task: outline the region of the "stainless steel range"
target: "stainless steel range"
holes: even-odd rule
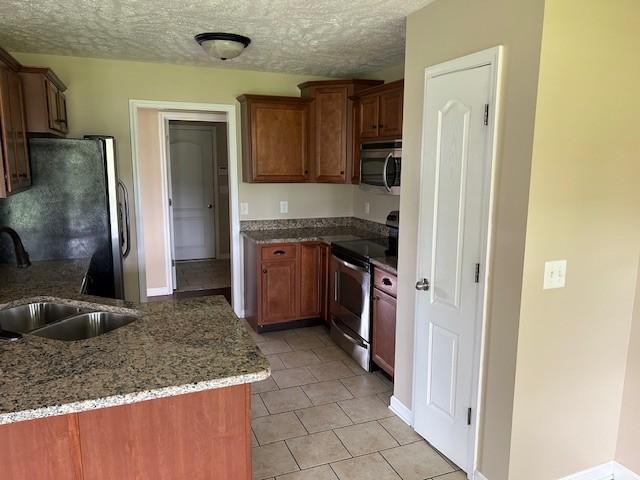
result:
[[[390,229],[390,238],[365,239],[333,242],[331,263],[330,290],[331,338],[356,361],[364,370],[371,371],[371,269],[370,258],[390,256],[397,256],[397,224],[397,212],[392,212],[386,221]]]

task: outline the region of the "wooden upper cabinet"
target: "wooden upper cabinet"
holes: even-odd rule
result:
[[[0,199],[31,187],[31,179],[24,109],[24,98],[22,84],[18,73],[0,55]]]
[[[27,126],[28,134],[59,136],[65,136],[68,132],[68,123],[65,93],[66,87],[51,69],[35,67],[22,67],[20,73],[25,91],[25,99]]]
[[[243,178],[244,182],[305,182],[309,176],[309,146],[308,137],[310,100],[301,98],[251,95],[244,95],[237,98],[241,105],[242,122]]]
[[[357,158],[357,139],[355,107],[353,96],[365,89],[383,83],[376,80],[339,80],[335,81],[319,81],[307,82],[299,85],[303,98],[312,99],[311,108],[310,142],[311,174],[310,181],[321,183],[351,183],[353,166]]]
[[[359,135],[360,141],[383,139],[397,139],[402,137],[403,108],[403,95],[404,81],[400,80],[365,90],[360,93],[358,101]]]
[[[362,97],[359,106],[359,122],[360,130],[359,134],[361,139],[372,138],[378,137],[379,125],[379,96],[373,95],[374,96]]]

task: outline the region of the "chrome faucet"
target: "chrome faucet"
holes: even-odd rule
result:
[[[28,254],[24,248],[23,244],[17,232],[11,228],[4,226],[0,226],[0,233],[7,233],[11,238],[13,243],[16,260],[18,268],[28,268],[31,264]]]

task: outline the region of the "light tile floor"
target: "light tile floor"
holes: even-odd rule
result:
[[[176,268],[177,292],[191,291],[227,288],[231,286],[230,263],[230,259],[204,259],[206,260],[182,261],[176,262]]]
[[[246,326],[271,364],[273,376],[252,386],[252,419],[253,471],[255,480],[464,480],[467,476],[451,462],[434,449],[388,409],[389,399],[394,385],[381,373],[367,373],[332,342],[326,328],[322,326],[262,334],[258,334]]]

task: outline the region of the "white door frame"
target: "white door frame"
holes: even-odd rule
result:
[[[132,157],[136,215],[136,235],[139,275],[140,298],[141,302],[147,301],[146,272],[141,194],[140,173],[138,146],[138,109],[171,110],[170,115],[178,120],[189,120],[199,115],[209,116],[213,114],[224,114],[227,125],[228,171],[231,267],[233,308],[236,315],[243,317],[240,236],[238,168],[239,162],[237,143],[237,121],[235,104],[218,104],[141,100],[129,99],[129,108]],[[163,152],[161,165],[163,182],[163,197],[167,198],[167,185],[166,156]],[[165,231],[165,263],[168,256],[168,265],[171,265],[171,257],[169,232]],[[161,149],[165,152],[166,144],[164,130],[164,123],[161,119]],[[168,223],[169,213],[168,201],[162,205],[164,218]],[[169,283],[172,275],[168,275]],[[197,121],[202,121],[200,117]]]
[[[479,449],[479,419],[483,407],[482,402],[483,385],[480,380],[484,377],[485,342],[488,308],[489,281],[491,277],[491,261],[493,254],[493,247],[495,179],[498,139],[498,122],[500,117],[502,64],[503,46],[498,46],[429,67],[425,69],[423,107],[423,126],[426,122],[427,87],[430,79],[447,74],[489,65],[491,69],[489,128],[486,156],[490,159],[484,182],[482,223],[483,227],[481,253],[483,275],[480,280],[476,324],[481,327],[476,329],[476,337],[474,341],[471,427],[469,433],[469,457],[467,465],[463,466],[471,478],[476,478],[476,473]],[[416,404],[416,379],[420,362],[418,346],[418,336],[414,335],[413,383],[413,393],[412,404],[414,409]],[[421,186],[425,180],[425,155],[424,132],[422,138],[420,176]],[[420,188],[419,210],[418,219],[422,217],[421,206],[423,202],[423,195],[430,193]],[[418,309],[418,298],[416,297],[414,309],[414,323],[420,321]],[[418,251],[424,242],[418,227]]]
[[[227,123],[226,114],[218,113],[178,112],[159,112],[159,127],[161,142],[160,152],[162,164],[163,198],[173,198],[171,163],[169,144],[170,140],[170,134],[168,122],[174,120],[183,121]],[[169,250],[165,252],[165,268],[170,270],[170,280],[171,294],[176,289],[175,268],[173,261],[175,257],[175,241],[173,217],[173,209],[165,202],[165,221],[168,228],[164,230],[166,243],[167,239],[167,230],[169,230]],[[217,183],[215,176],[216,164],[215,158],[216,154],[215,135],[212,139],[213,169],[214,173],[213,184],[214,197],[217,197]],[[214,202],[214,245],[217,251],[218,239],[217,216],[217,198]]]

